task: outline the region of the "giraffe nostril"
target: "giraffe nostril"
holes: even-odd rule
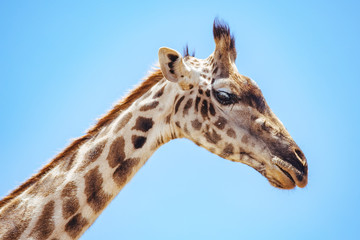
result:
[[[297,156],[299,160],[301,160],[304,164],[306,161],[306,159],[303,153],[300,149],[295,149],[294,151],[296,156]]]

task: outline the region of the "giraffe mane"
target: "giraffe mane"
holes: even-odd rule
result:
[[[154,69],[154,71],[149,74],[142,82],[118,103],[107,113],[103,117],[99,119],[95,125],[86,132],[86,134],[72,141],[63,151],[58,154],[47,164],[37,173],[35,174],[22,184],[15,189],[2,199],[0,201],[0,209],[13,199],[20,194],[30,187],[40,179],[52,169],[65,157],[79,149],[82,144],[94,136],[105,126],[112,122],[120,113],[128,108],[133,102],[144,94],[159,81],[163,79],[163,75],[160,69]]]

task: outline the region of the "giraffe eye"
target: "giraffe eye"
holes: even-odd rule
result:
[[[227,105],[235,103],[237,99],[235,95],[221,90],[217,91],[214,91],[214,94],[218,102],[224,105]]]

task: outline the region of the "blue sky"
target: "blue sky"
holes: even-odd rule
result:
[[[0,161],[2,165],[0,176],[0,195],[3,196],[39,169],[74,138],[81,135],[122,96],[143,78],[157,60],[158,49],[164,45],[181,51],[187,42],[198,58],[205,58],[213,51],[212,24],[214,17],[218,16],[228,22],[235,36],[238,53],[237,64],[239,72],[252,78],[258,83],[269,105],[282,121],[307,157],[309,166],[309,183],[306,188],[287,191],[275,189],[256,171],[246,166],[221,159],[187,140],[174,140],[158,150],[84,235],[83,239],[317,239],[359,239],[360,216],[359,139],[360,47],[359,4],[355,1],[223,1],[156,1],[125,3],[118,1],[36,1],[27,2],[1,1],[0,6],[0,132]]]

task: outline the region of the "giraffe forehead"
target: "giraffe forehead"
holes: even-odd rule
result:
[[[229,89],[236,94],[240,94],[241,92],[258,89],[256,82],[249,78],[239,73],[235,65],[235,64],[226,69],[227,74],[223,75],[224,69],[219,68],[216,63],[213,56],[211,54],[208,58],[204,59],[200,59],[190,56],[186,56],[184,59],[187,64],[199,73],[200,77],[200,86],[202,87],[209,86],[209,83],[214,84],[216,83],[217,88],[225,87]]]
[[[200,59],[190,56],[186,56],[184,59],[185,63],[190,67],[201,73],[206,74],[210,74],[212,69],[214,65],[214,61],[212,56],[209,57],[205,59]]]
[[[213,86],[216,88],[227,88],[233,91],[233,93],[240,93],[248,90],[254,88],[258,88],[255,82],[249,78],[241,74],[236,71],[234,71],[227,77],[214,79]]]
[[[199,64],[203,64],[207,62],[207,59],[201,59],[191,56],[186,56],[185,58],[184,56],[184,61],[189,64],[193,64],[194,65]]]

